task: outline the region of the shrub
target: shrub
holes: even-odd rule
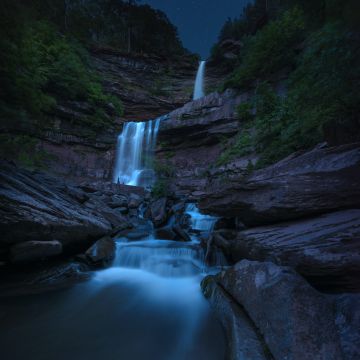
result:
[[[252,112],[253,108],[253,106],[252,104],[248,102],[246,102],[239,104],[236,108],[236,114],[239,119],[246,122],[252,120],[253,116]]]
[[[155,183],[153,187],[152,188],[152,192],[151,190],[152,195],[155,199],[167,196],[168,194],[168,183],[166,180],[162,179],[158,179]]]
[[[5,101],[0,102],[0,113],[4,119],[10,114],[13,118],[19,118],[12,109],[17,109],[19,113],[39,119],[53,108],[58,100],[68,100],[87,101],[97,109],[96,114],[88,117],[87,122],[101,120],[93,125],[98,128],[112,121],[105,113],[108,104],[112,103],[117,115],[122,115],[122,105],[119,99],[112,95],[104,94],[100,81],[90,68],[87,52],[81,45],[59,34],[53,26],[43,21],[25,23],[12,39],[2,39],[0,43],[0,51],[7,44],[10,48],[10,53],[2,61],[0,75],[4,85],[2,97]]]
[[[265,78],[285,66],[293,66],[296,55],[295,46],[303,39],[305,26],[302,11],[297,7],[290,10],[286,11],[280,18],[271,22],[262,29],[257,32],[255,36],[249,37],[246,42],[243,59],[239,67],[235,70],[230,79],[226,82],[225,87],[233,87],[238,88],[246,86],[256,79]]]
[[[168,178],[173,176],[174,175],[175,171],[174,167],[168,162],[164,162],[156,161],[155,159],[154,165],[154,169],[160,178]]]

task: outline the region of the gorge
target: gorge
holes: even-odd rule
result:
[[[14,44],[1,62],[0,75],[7,93],[0,91],[1,145],[0,174],[0,333],[1,359],[199,360],[357,360],[360,356],[360,146],[358,109],[359,31],[349,17],[352,2],[322,1],[319,7],[313,2],[257,0],[244,9],[241,17],[227,20],[207,61],[185,50],[166,15],[145,5],[124,1],[70,1],[68,8],[42,0],[5,7],[4,25],[14,18],[13,33],[4,32],[0,47]]]

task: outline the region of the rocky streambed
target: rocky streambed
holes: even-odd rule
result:
[[[295,153],[275,164],[262,169],[249,171],[249,162],[256,162],[256,154],[240,157],[226,165],[214,164],[221,151],[224,136],[229,142],[241,131],[243,124],[236,116],[234,108],[248,96],[228,92],[222,95],[214,94],[190,103],[168,115],[160,125],[157,161],[167,170],[168,194],[156,198],[142,188],[113,184],[103,180],[80,180],[77,184],[42,172],[25,170],[5,161],[1,165],[1,237],[0,241],[2,329],[10,332],[2,338],[2,348],[9,349],[11,337],[26,339],[24,350],[9,351],[8,359],[21,358],[29,351],[39,352],[44,343],[30,334],[41,334],[48,345],[42,356],[48,359],[54,348],[59,350],[58,358],[87,356],[110,358],[163,358],[252,359],[345,359],[354,360],[360,358],[360,304],[359,285],[360,263],[360,195],[359,191],[360,147],[358,143],[337,145],[321,144],[309,151]],[[138,350],[134,339],[146,340],[148,352]],[[200,291],[200,281],[202,291],[218,321],[214,319]],[[74,331],[65,336],[68,323],[74,323]],[[65,349],[56,342],[59,337],[67,340]],[[84,334],[77,343],[75,333]],[[120,340],[119,347],[108,350]]]

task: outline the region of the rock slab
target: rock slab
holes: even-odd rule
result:
[[[228,270],[216,276],[214,280],[239,304],[240,304],[258,329],[273,357],[277,360],[289,359],[300,360],[339,360],[344,359],[340,336],[335,323],[335,311],[333,303],[327,296],[320,293],[313,288],[299,275],[291,268],[278,266],[270,262],[259,262],[243,260]]]

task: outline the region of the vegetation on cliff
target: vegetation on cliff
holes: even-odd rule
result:
[[[306,149],[322,141],[327,140],[334,143],[355,141],[360,126],[358,117],[360,100],[358,84],[360,77],[360,65],[359,29],[350,9],[356,5],[351,1],[327,1],[313,2],[287,1],[281,6],[274,1],[267,2],[268,8],[259,0],[250,9],[263,10],[263,17],[248,18],[250,11],[246,10],[243,18],[226,23],[219,39],[228,36],[243,40],[243,48],[232,73],[225,83],[224,87],[236,88],[240,91],[249,91],[254,94],[249,102],[239,108],[238,115],[246,124],[235,143],[228,144],[218,163],[225,163],[235,157],[254,151],[261,156],[257,166],[263,166],[274,162],[295,151]],[[282,83],[282,91],[275,90],[278,83]]]
[[[88,50],[94,47],[111,47],[123,52],[148,52],[167,56],[186,53],[177,35],[177,31],[164,14],[144,5],[137,5],[135,1],[95,0],[82,1],[78,0],[64,1],[37,0],[30,2],[20,0],[14,1],[6,0],[1,3],[0,28],[0,50],[2,55],[0,59],[0,113],[2,153],[16,160],[23,160],[21,146],[24,135],[29,138],[27,142],[34,152],[37,141],[33,136],[40,129],[51,128],[55,117],[61,107],[81,107],[83,115],[74,117],[73,121],[79,126],[83,126],[87,133],[93,134],[112,125],[116,116],[123,114],[123,107],[119,98],[105,91],[101,79],[94,70]]]

